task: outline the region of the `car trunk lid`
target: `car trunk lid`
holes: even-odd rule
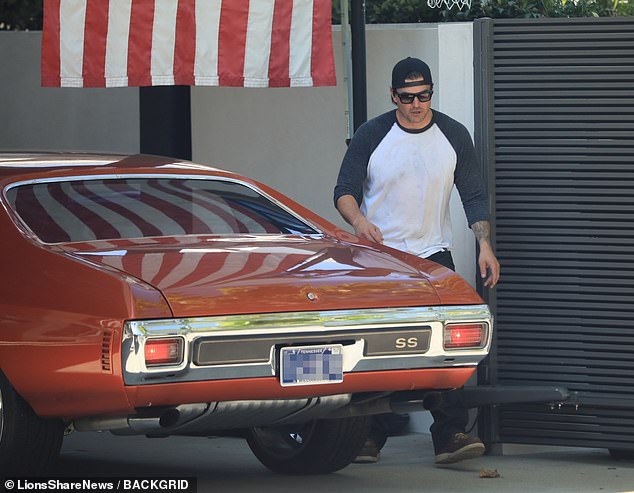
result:
[[[440,304],[440,299],[430,277],[405,261],[380,250],[321,237],[270,236],[223,238],[183,238],[179,240],[164,238],[75,244],[69,254],[127,273],[159,289],[168,301],[176,318],[219,314],[294,311],[391,306],[428,306]],[[437,267],[446,275],[447,269]]]

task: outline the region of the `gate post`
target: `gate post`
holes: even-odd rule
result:
[[[481,167],[481,171],[490,201],[491,223],[491,244],[495,249],[495,167],[493,107],[494,103],[493,84],[494,71],[493,62],[493,20],[488,18],[476,19],[473,26],[474,38],[474,114],[475,118],[474,133],[475,146]],[[479,436],[485,442],[489,454],[502,455],[502,445],[499,438],[499,421],[497,405],[481,407],[478,423]],[[478,367],[478,385],[495,385],[497,381],[497,339],[494,331],[490,354]],[[476,276],[478,292],[489,305],[492,313],[496,312],[495,290],[483,289],[481,277]]]

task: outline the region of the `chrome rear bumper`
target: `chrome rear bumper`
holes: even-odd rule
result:
[[[296,345],[343,344],[343,373],[385,370],[474,366],[488,354],[491,341],[492,317],[487,305],[463,306],[415,307],[260,314],[139,321],[129,321],[125,325],[122,341],[122,360],[125,385],[132,385],[192,381],[200,381],[277,376],[279,369],[279,347]],[[184,355],[179,365],[147,368],[144,357],[145,343],[149,338],[179,337],[183,339]],[[447,350],[443,347],[444,328],[450,323],[484,323],[487,328],[485,340],[476,347]],[[413,343],[402,344],[403,340]]]

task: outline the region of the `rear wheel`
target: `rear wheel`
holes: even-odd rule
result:
[[[312,421],[308,423],[278,427],[252,428],[247,439],[249,446],[260,462],[273,471],[284,474],[321,474],[333,472],[343,468],[350,464],[361,450],[367,435],[370,420],[366,417],[354,417],[350,418]]]
[[[50,472],[58,457],[63,438],[64,424],[61,420],[45,419],[39,418],[30,407],[13,389],[4,375],[0,371],[0,470],[4,476],[44,474]]]

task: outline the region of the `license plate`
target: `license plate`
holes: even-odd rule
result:
[[[315,346],[285,347],[280,349],[280,382],[282,386],[310,385],[319,384],[339,383],[343,381],[343,345]]]

